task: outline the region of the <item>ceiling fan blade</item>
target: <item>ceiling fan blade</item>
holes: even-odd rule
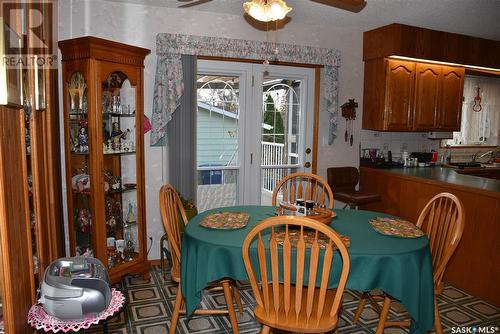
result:
[[[179,6],[177,7],[180,8],[187,8],[203,4],[213,1],[211,0],[193,0],[195,1],[189,0],[177,0],[180,2],[190,2]]]
[[[325,5],[357,13],[361,11],[366,5],[366,1],[364,0],[309,0],[311,1]]]

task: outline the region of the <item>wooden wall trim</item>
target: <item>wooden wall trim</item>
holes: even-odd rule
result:
[[[363,60],[386,57],[394,55],[460,64],[465,65],[479,66],[491,68],[500,68],[500,41],[491,40],[469,36],[395,23],[365,32],[363,35]]]
[[[317,163],[318,153],[319,131],[319,123],[320,95],[321,89],[320,85],[321,79],[321,68],[316,68],[315,71],[314,99],[314,109],[313,132],[313,136],[312,159],[311,163],[312,165],[312,173],[317,174],[318,165]]]

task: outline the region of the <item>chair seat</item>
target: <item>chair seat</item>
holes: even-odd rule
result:
[[[294,332],[311,333],[322,333],[331,331],[337,327],[338,317],[338,313],[331,317],[330,312],[335,297],[336,289],[332,289],[326,290],[326,296],[322,314],[318,320],[317,313],[319,302],[319,289],[315,288],[315,293],[312,305],[312,311],[308,321],[306,311],[306,307],[303,305],[297,318],[295,308],[295,298],[296,288],[291,286],[290,301],[290,310],[285,314],[283,292],[283,284],[280,284],[280,306],[277,314],[273,308],[267,313],[263,306],[256,305],[254,312],[255,318],[263,324],[277,329]],[[306,303],[307,297],[307,287],[304,287],[302,293],[302,304]],[[275,305],[271,293],[270,295],[270,305]]]
[[[380,200],[380,195],[372,193],[366,193],[361,191],[351,192],[346,192],[340,191],[335,193],[335,198],[342,202],[349,204],[361,205],[364,204],[375,202]]]

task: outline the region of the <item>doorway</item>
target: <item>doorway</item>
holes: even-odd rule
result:
[[[311,68],[284,66],[205,60],[200,60],[198,64],[197,83],[197,125],[196,129],[197,183],[197,204],[200,212],[213,208],[236,205],[271,205],[272,191],[281,178],[290,173],[300,171],[311,172],[314,112],[314,89],[315,71]]]

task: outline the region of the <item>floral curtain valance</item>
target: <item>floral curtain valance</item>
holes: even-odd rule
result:
[[[261,60],[269,59],[275,61],[320,65],[324,66],[321,75],[321,96],[324,101],[321,105],[330,115],[329,144],[333,143],[336,135],[338,100],[338,71],[340,64],[340,54],[338,50],[314,47],[226,38],[161,33],[157,35],[156,52],[158,56],[155,81],[152,120],[151,146],[158,146],[165,145],[166,127],[172,115],[178,107],[184,90],[183,81],[181,55],[207,56]],[[274,48],[278,50],[277,54],[273,53]]]

